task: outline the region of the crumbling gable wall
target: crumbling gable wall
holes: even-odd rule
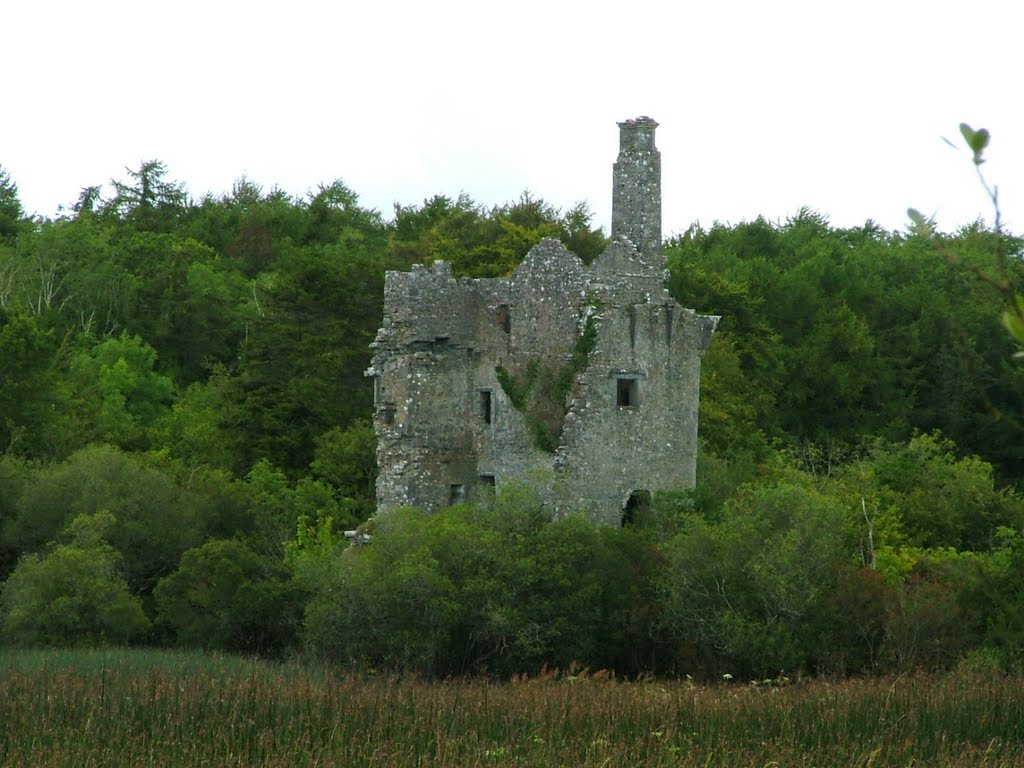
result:
[[[378,439],[378,507],[382,510],[410,504],[431,510],[468,497],[499,478],[551,475],[551,456],[536,448],[528,426],[499,382],[497,370],[506,370],[514,377],[525,378],[531,366],[559,367],[571,357],[587,292],[582,262],[557,240],[547,239],[534,248],[509,278],[455,279],[448,264],[436,261],[430,269],[417,265],[410,273],[388,272],[385,281],[385,321],[374,343],[375,354],[369,374],[375,378],[376,424]]]
[[[630,258],[627,246],[614,244],[595,262],[591,276],[596,342],[570,408],[557,458],[557,505],[560,511],[583,511],[599,522],[618,525],[632,495],[692,487],[695,483],[700,357],[718,320],[681,308],[636,258]]]
[[[529,482],[555,515],[584,512],[600,523],[618,524],[636,494],[693,486],[695,474],[700,358],[717,321],[678,306],[665,288],[667,272],[660,250],[660,156],[654,145],[654,120],[642,118],[620,124],[620,155],[614,166],[613,242],[589,270],[557,240],[547,239],[534,247],[509,278],[455,279],[444,262],[386,275],[384,321],[374,344],[375,354],[368,375],[374,377],[378,447],[378,512],[410,504],[430,511],[512,480]]]

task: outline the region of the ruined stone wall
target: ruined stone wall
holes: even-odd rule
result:
[[[417,265],[410,273],[390,272],[385,277],[385,321],[374,343],[375,353],[369,374],[375,378],[375,425],[378,437],[378,462],[380,469],[377,490],[379,508],[391,508],[408,504],[422,504],[433,509],[449,501],[447,476],[459,471],[449,465],[472,463],[466,451],[469,442],[454,419],[438,419],[438,414],[452,410],[465,411],[464,398],[452,395],[465,385],[480,308],[473,285],[453,279],[449,265],[438,261],[430,270]]]
[[[715,320],[699,316],[671,302],[607,306],[598,313],[597,344],[569,415],[559,451],[558,496],[560,513],[584,512],[597,522],[619,525],[625,505],[634,491],[656,492],[694,486],[697,444],[697,392],[699,385],[700,356],[708,342]]]
[[[385,283],[385,312],[368,375],[374,376],[378,446],[378,512],[409,504],[431,511],[512,481],[528,482],[556,515],[584,512],[600,523],[618,524],[631,493],[691,487],[695,480],[700,359],[717,321],[678,306],[665,288],[667,273],[660,249],[660,155],[654,145],[654,120],[640,118],[620,124],[620,153],[615,165],[612,243],[589,270],[557,240],[547,239],[536,246],[508,279],[456,279],[443,261],[405,273],[388,272]],[[574,374],[564,403],[532,393],[552,418],[539,421],[533,400],[517,409],[499,379],[500,370],[518,396],[531,368],[544,372],[538,380],[549,387],[563,369]],[[585,365],[570,364],[589,325],[594,334]],[[548,429],[546,451],[537,437],[537,423]]]
[[[699,363],[715,322],[676,305],[665,288],[663,271],[643,259],[629,243],[613,243],[589,271],[557,241],[546,240],[532,250],[510,279],[455,280],[446,264],[388,275],[385,318],[371,372],[378,377],[377,416],[379,458],[378,504],[384,510],[408,504],[432,510],[456,501],[471,499],[483,489],[512,480],[529,481],[557,515],[583,511],[603,523],[618,523],[630,493],[691,487],[695,479]],[[555,453],[540,450],[528,424],[526,412],[516,409],[498,379],[497,369],[504,368],[521,381],[532,364],[553,371],[568,363],[589,318],[594,325],[596,343],[570,392],[564,426]],[[623,390],[632,392],[633,401],[622,404]]]
[[[376,425],[378,436],[378,505],[382,510],[410,504],[432,510],[456,500],[469,499],[493,481],[551,475],[551,455],[537,449],[521,413],[516,411],[497,378],[498,367],[523,377],[531,363],[557,368],[571,357],[587,292],[582,262],[555,240],[545,240],[534,249],[509,279],[454,279],[448,265],[438,261],[429,269],[417,265],[411,273],[388,272],[385,283],[385,320],[374,345],[376,351],[369,374],[376,378]]]

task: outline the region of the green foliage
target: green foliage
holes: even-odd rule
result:
[[[243,177],[234,183],[231,194],[218,199],[208,195],[189,210],[184,230],[190,237],[209,246],[232,261],[249,281],[269,273],[282,258],[304,240],[309,222],[308,207],[276,188],[267,193],[257,184]]]
[[[981,223],[946,235],[922,215],[907,233],[888,233],[873,225],[841,230],[807,209],[787,221],[696,227],[667,245],[672,293],[682,305],[723,316],[702,366],[701,445],[697,488],[658,496],[631,530],[594,529],[577,518],[555,521],[528,490],[503,487],[486,509],[458,507],[428,518],[412,511],[363,523],[371,544],[350,550],[339,532],[367,520],[374,508],[374,437],[368,421],[372,388],[363,376],[380,316],[384,271],[445,258],[460,276],[508,275],[541,237],[556,236],[588,264],[607,242],[584,205],[562,212],[529,195],[487,211],[465,196],[398,208],[387,223],[338,180],[299,199],[241,178],[229,194],[195,201],[153,160],[131,171],[108,201],[86,187],[69,218],[26,220],[11,177],[0,168],[0,572],[13,639],[44,642],[81,630],[86,641],[153,638],[134,606],[149,612],[161,641],[277,654],[296,639],[296,613],[305,608],[304,641],[317,654],[362,666],[450,674],[479,670],[503,675],[577,663],[629,673],[675,671],[707,676],[776,674],[780,669],[845,673],[955,666],[963,653],[1010,670],[1021,664],[1024,511],[1013,484],[1024,476],[1024,443],[1016,426],[1024,369],[1014,357],[1024,336],[1020,239]],[[565,364],[498,370],[499,381],[540,446],[555,450],[576,374],[585,366],[596,329],[591,321]],[[989,134],[963,126],[962,135],[979,170]],[[104,619],[91,606],[104,602],[122,613]]]
[[[335,529],[334,517],[322,510],[318,510],[315,519],[305,515],[299,517],[294,538],[284,544],[284,563],[291,570],[295,584],[308,594],[312,595],[329,588],[336,557],[348,544]]]
[[[451,263],[456,274],[477,277],[496,277],[510,274],[531,248],[545,237],[557,237],[586,263],[590,263],[607,246],[607,240],[601,232],[592,227],[592,213],[585,204],[578,204],[565,214],[525,192],[517,202],[487,210],[476,205],[470,197],[462,194],[456,201],[440,195],[425,201],[419,208],[396,206],[391,251],[400,264],[424,263],[428,264],[439,258]]]
[[[785,670],[816,668],[821,650],[817,621],[830,600],[835,584],[837,566],[847,558],[848,547],[842,535],[844,512],[834,499],[791,479],[751,485],[726,505],[720,522],[708,522],[696,517],[666,546],[667,569],[661,574],[662,620],[670,633],[700,655],[690,662],[745,676],[771,677]]]
[[[450,662],[450,630],[459,620],[468,621],[478,606],[469,604],[470,591],[482,589],[480,584],[469,585],[469,580],[495,572],[489,565],[497,550],[477,540],[476,532],[449,513],[442,519],[421,520],[418,511],[397,511],[375,524],[373,545],[362,550],[349,550],[336,560],[330,580],[310,601],[305,620],[307,641],[318,655],[369,665],[441,673]],[[453,569],[460,569],[462,578],[458,584],[448,574]]]
[[[701,362],[701,387],[699,407],[700,432],[710,448],[721,454],[731,456],[741,451],[754,448],[765,441],[759,424],[771,412],[774,399],[771,394],[758,389],[753,378],[745,371],[740,350],[735,337],[727,331],[717,331]]]
[[[56,395],[57,384],[54,361],[58,346],[54,339],[54,333],[43,325],[38,318],[17,312],[9,312],[0,307],[0,454],[13,453],[30,456],[45,455],[45,447],[52,432],[52,409]]]
[[[108,540],[121,557],[120,568],[132,594],[148,594],[160,578],[174,570],[183,552],[201,542],[204,534],[204,522],[210,509],[209,500],[178,486],[166,475],[145,465],[140,459],[107,446],[95,446],[77,451],[65,463],[35,469],[15,505],[16,513],[5,528],[4,538],[22,554],[39,553],[77,516],[109,512],[118,523],[109,530]]]
[[[210,368],[217,364],[227,365],[236,362],[239,347],[245,336],[247,323],[254,323],[260,314],[254,288],[239,271],[236,264],[213,251],[208,245],[172,232],[137,231],[127,228],[112,246],[118,264],[130,271],[134,278],[133,299],[139,309],[124,321],[127,329],[144,337],[158,351],[163,371],[175,377],[182,385],[205,378]]]
[[[966,593],[962,602],[983,613],[984,648],[997,655],[1003,667],[1019,671],[1024,663],[1024,535],[1020,529],[1003,528],[998,531],[998,545],[984,565],[987,578],[976,582]]]
[[[988,130],[983,128],[976,130],[972,129],[967,123],[961,123],[959,127],[961,133],[973,154],[973,161],[976,166],[980,165],[984,162],[983,155],[984,151],[987,147],[990,139],[990,134]]]
[[[0,608],[3,616],[2,633],[7,642],[25,645],[95,645],[111,643],[120,644],[143,639],[151,628],[138,598],[132,595],[120,569],[121,558],[105,537],[118,525],[115,517],[106,511],[75,517],[63,532],[64,543],[51,545],[46,553],[25,555],[3,585],[0,595]]]
[[[1004,311],[1001,317],[1002,323],[1013,339],[1019,344],[1024,344],[1024,297],[1016,295],[1012,298],[1011,308]]]
[[[102,213],[117,216],[130,225],[144,230],[163,231],[172,227],[185,208],[186,194],[183,184],[166,180],[167,168],[159,159],[141,162],[137,170],[125,169],[129,177],[127,182],[112,180],[115,191],[114,197],[103,202]]]
[[[991,644],[1006,656],[1006,638],[1019,638],[1017,610],[998,585],[1011,563],[1024,509],[1016,493],[994,488],[992,467],[975,457],[957,458],[954,445],[938,435],[919,435],[903,444],[879,444],[849,461],[835,452],[835,447],[808,445],[786,456],[764,457],[753,470],[731,465],[713,454],[701,456],[699,489],[674,498],[656,497],[655,514],[674,536],[665,546],[668,560],[660,607],[668,635],[678,643],[678,662],[685,671],[728,668],[733,674],[774,675],[769,659],[783,669],[803,668],[831,674],[953,666],[963,652]],[[802,611],[788,588],[809,601]],[[986,633],[990,626],[1006,627],[1005,633]],[[735,484],[745,473],[749,479],[745,485]]]
[[[992,286],[971,277],[971,270],[997,271],[1000,256],[1020,252],[1019,240],[972,226],[952,236],[888,234],[871,224],[847,230],[830,228],[821,216],[804,210],[782,225],[759,220],[730,227],[695,228],[667,245],[673,295],[684,305],[723,316],[705,363],[702,415],[708,415],[703,435],[717,451],[746,450],[756,433],[792,444],[833,441],[854,450],[866,434],[902,442],[918,431],[942,430],[966,453],[975,453],[996,465],[1000,478],[1013,479],[1021,474],[1021,441],[1010,421],[996,415],[1014,413],[1019,405],[1020,374],[1009,362],[1014,350],[1010,339],[997,331],[1002,296]],[[1006,279],[1013,283],[1021,278],[1019,261],[1006,258]],[[952,258],[936,258],[935,237]]]
[[[660,560],[651,540],[640,531],[630,528],[597,529],[582,516],[572,516],[542,527],[513,562],[513,595],[518,594],[519,605],[511,604],[514,625],[498,624],[507,634],[510,651],[505,659],[496,660],[495,666],[502,671],[535,670],[546,664],[568,669],[574,662],[593,669],[614,669],[630,675],[652,664],[653,574]]]
[[[545,663],[638,670],[648,648],[651,550],[638,532],[622,529],[600,530],[578,516],[551,522],[537,503],[516,490],[502,491],[487,509],[456,505],[428,517],[415,510],[398,510],[373,520],[370,545],[346,550],[334,557],[333,567],[318,572],[321,585],[308,606],[305,623],[307,640],[318,655],[364,666],[444,675],[487,670],[504,674],[539,670]]]
[[[293,641],[298,625],[298,603],[294,590],[283,577],[280,566],[258,555],[240,541],[211,540],[184,553],[177,570],[160,581],[154,591],[158,627],[170,630],[178,645],[265,655],[280,651]]]
[[[24,210],[19,197],[17,185],[12,180],[8,171],[0,164],[0,246],[6,240],[14,240],[24,227]]]
[[[340,180],[336,180],[328,186],[321,185],[316,194],[311,195],[308,208],[309,220],[304,237],[305,242],[309,243],[313,242],[326,244],[337,243],[353,232],[360,232],[364,237],[368,235],[378,237],[383,236],[383,225],[377,212],[361,208],[358,204],[358,196]]]
[[[112,443],[127,449],[145,447],[146,430],[169,406],[173,392],[173,383],[169,378],[156,372],[156,351],[138,337],[122,333],[120,337],[103,339],[90,348],[81,350],[71,359],[69,384],[79,417],[86,414],[88,421],[77,424],[82,442],[102,441]]]
[[[238,398],[237,381],[222,367],[216,367],[205,382],[194,382],[178,395],[170,410],[157,417],[148,431],[148,443],[164,454],[189,466],[223,469],[237,472],[242,470],[244,453],[243,436],[240,432],[242,414]]]
[[[358,240],[294,253],[282,267],[264,300],[262,317],[250,329],[239,366],[241,432],[250,464],[263,457],[294,475],[307,471],[316,451],[316,438],[334,427],[343,428],[371,411],[373,391],[362,374],[369,364],[371,344],[382,314],[383,270],[379,261]]]
[[[12,523],[17,513],[17,502],[31,478],[32,473],[30,468],[24,461],[9,454],[0,455],[0,583],[4,580],[13,568],[20,553],[20,547],[10,537]]]
[[[336,427],[317,436],[314,457],[310,467],[316,477],[332,485],[340,496],[353,505],[355,517],[367,519],[375,509],[375,485],[377,473],[376,454],[376,437],[371,422],[360,418],[345,428]]]
[[[534,360],[528,364],[522,381],[513,376],[503,365],[496,366],[495,370],[498,381],[513,407],[522,412],[527,409],[529,397],[540,371],[540,364]]]
[[[882,529],[879,544],[906,545],[925,549],[950,548],[958,550],[983,551],[991,549],[997,541],[997,531],[1002,527],[1019,528],[1024,525],[1024,501],[1010,490],[1000,490],[995,487],[992,467],[976,457],[957,458],[954,444],[937,433],[917,435],[904,445],[877,448],[865,462],[843,470],[847,478],[860,478],[860,490],[877,508],[894,510],[898,516],[898,528]]]
[[[353,500],[338,496],[330,485],[310,477],[304,477],[293,483],[284,472],[274,467],[267,460],[260,460],[246,476],[243,488],[243,497],[254,522],[254,529],[249,542],[258,553],[274,559],[280,559],[286,551],[286,543],[295,537],[297,525],[301,530],[301,521],[329,518],[340,528],[355,525],[358,506]]]
[[[581,372],[587,367],[590,355],[595,348],[597,331],[593,316],[587,316],[584,327],[575,344],[569,364],[566,369],[572,373],[567,376],[564,370],[560,374],[560,379],[564,381],[559,385],[566,395],[568,394],[573,376]],[[568,379],[568,384],[563,382]]]

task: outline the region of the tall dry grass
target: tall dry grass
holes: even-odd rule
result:
[[[557,675],[500,683],[477,680],[437,682],[339,676],[322,670],[191,654],[110,651],[63,653],[0,652],[0,765],[11,766],[635,766],[1024,766],[1024,681],[987,673],[768,685],[725,684],[709,687],[666,681],[619,682],[596,675]]]

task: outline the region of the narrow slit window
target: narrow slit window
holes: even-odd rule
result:
[[[496,325],[503,330],[506,334],[510,333],[511,327],[511,323],[510,306],[507,304],[499,304],[497,308]]]
[[[488,425],[492,423],[493,413],[493,401],[492,394],[493,390],[489,389],[479,389],[480,403],[480,416],[483,423]]]

